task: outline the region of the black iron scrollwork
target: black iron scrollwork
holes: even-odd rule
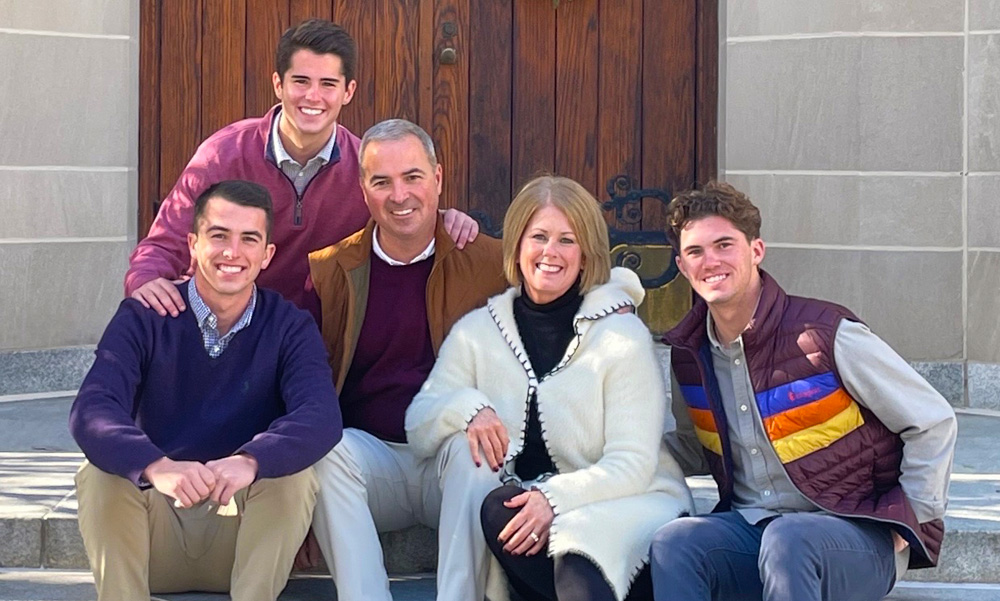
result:
[[[642,200],[648,198],[658,200],[666,206],[670,202],[672,195],[669,190],[652,188],[642,189],[634,187],[632,178],[621,173],[608,180],[606,190],[610,199],[602,203],[601,208],[606,211],[613,211],[619,222],[631,225],[641,224],[642,212]],[[629,231],[608,227],[611,248],[626,244],[630,249],[618,254],[615,258],[616,265],[626,267],[638,272],[643,260],[641,253],[631,248],[646,246],[670,246],[664,229]],[[648,289],[659,288],[674,280],[679,273],[674,258],[676,253],[671,247],[671,254],[664,271],[652,277],[640,277],[644,287]]]

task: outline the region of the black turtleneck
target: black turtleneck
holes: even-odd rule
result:
[[[563,295],[551,302],[543,304],[534,303],[524,290],[514,301],[513,309],[515,321],[524,347],[536,376],[540,380],[554,368],[563,357],[569,343],[575,334],[573,320],[583,300],[579,292],[579,281]],[[524,481],[532,480],[545,473],[555,473],[556,469],[544,441],[541,424],[538,415],[536,394],[529,399],[524,449],[515,462],[515,474]]]

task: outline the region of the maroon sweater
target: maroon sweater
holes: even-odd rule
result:
[[[435,356],[427,321],[426,286],[434,261],[429,259],[405,266],[390,266],[372,253],[367,307],[354,356],[340,396],[344,425],[366,431],[384,440],[395,442],[406,442],[404,419],[407,407],[424,382],[434,364]]]
[[[276,107],[263,117],[243,120],[226,126],[208,138],[198,149],[163,202],[146,238],[139,242],[129,260],[129,269],[125,277],[125,296],[130,295],[136,288],[157,277],[175,279],[189,270],[190,258],[186,237],[192,224],[194,203],[198,196],[213,183],[230,179],[244,179],[263,185],[273,198],[274,222],[271,237],[277,248],[272,264],[258,276],[257,285],[275,290],[291,302],[318,315],[314,297],[306,293],[311,292],[307,253],[333,244],[364,227],[369,217],[359,184],[358,159],[359,139],[344,127],[337,125],[336,141],[330,162],[320,169],[301,196],[275,162],[268,143],[272,121],[280,107]]]

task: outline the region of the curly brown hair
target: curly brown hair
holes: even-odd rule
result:
[[[667,235],[674,248],[679,250],[680,233],[687,223],[707,217],[716,216],[722,217],[730,222],[747,237],[748,242],[760,237],[761,217],[758,209],[745,194],[725,182],[710,181],[703,186],[680,193],[668,205],[667,212],[669,223]]]

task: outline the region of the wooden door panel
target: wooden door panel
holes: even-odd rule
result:
[[[375,121],[396,116],[416,121],[433,136],[445,174],[442,206],[456,206],[483,218],[485,229],[497,232],[512,195],[531,175],[551,171],[579,180],[600,201],[630,198],[606,209],[605,217],[619,239],[637,234],[647,249],[666,227],[662,197],[716,176],[717,28],[717,4],[707,0],[572,0],[554,9],[547,0],[189,0],[140,0],[140,231],[147,231],[159,202],[172,186],[199,143],[219,128],[242,117],[261,115],[276,102],[271,84],[275,46],[286,27],[312,17],[332,19],[350,32],[358,43],[357,88],[353,101],[341,112],[340,122],[360,136]],[[678,285],[650,292],[647,315],[674,317],[687,293]],[[668,248],[637,270],[647,274],[669,264]],[[617,258],[634,262],[636,249],[627,244],[618,248]],[[454,50],[454,60],[441,61],[445,49]],[[645,199],[637,199],[636,189],[650,190]]]
[[[436,143],[439,162],[443,165],[444,179],[441,206],[458,208],[464,211],[469,211],[468,188],[469,158],[469,93],[470,50],[469,22],[470,0],[437,0],[433,26],[434,45],[432,54],[433,70],[433,104],[432,127],[428,130]],[[449,51],[454,52],[454,62],[442,61],[442,54]]]
[[[202,49],[201,138],[206,138],[219,129],[232,122],[243,118],[246,114],[245,101],[246,45],[246,0],[210,0],[204,4],[203,15],[204,20]]]
[[[556,27],[553,33],[556,41],[555,68],[556,72],[555,171],[577,181],[593,193],[600,189],[597,177],[598,110],[601,99],[599,85],[598,18],[598,0],[575,0],[556,11]]]
[[[512,31],[513,39],[512,76],[513,80],[512,99],[512,190],[516,190],[532,176],[543,171],[553,171],[555,166],[556,81],[555,60],[555,24],[556,12],[545,2],[515,0]]]
[[[276,47],[281,35],[290,25],[288,0],[246,0],[246,19],[244,24],[246,40],[245,95],[245,116],[260,116],[277,102],[273,90],[272,75],[275,70],[274,57]],[[231,31],[228,35],[240,35],[235,31]],[[240,24],[233,24],[237,29]]]
[[[638,186],[642,163],[643,122],[641,69],[642,65],[643,21],[642,2],[609,3],[601,2],[599,19],[599,43],[600,53],[598,93],[600,97],[598,117],[597,182],[595,191],[598,199],[607,199],[611,194],[607,191],[608,183],[621,174],[634,179],[633,186]],[[606,221],[624,232],[640,230],[641,222],[616,218],[613,212],[606,212]]]
[[[512,196],[512,100],[513,88],[512,71],[513,35],[488,35],[482,32],[513,32],[514,17],[512,0],[494,0],[480,3],[478,9],[470,12],[469,31],[475,33],[474,43],[468,45],[469,78],[468,139],[468,210],[483,215],[494,228],[499,226]]]
[[[201,81],[199,76],[201,57],[201,0],[179,0],[161,12],[161,34],[164,41],[161,54],[160,72],[161,94],[160,103],[161,119],[159,168],[162,175],[158,198],[163,198],[173,186],[175,180],[201,141],[200,111]]]

